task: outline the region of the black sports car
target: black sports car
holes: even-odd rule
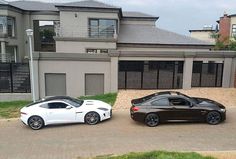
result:
[[[226,119],[226,111],[225,107],[221,104],[209,99],[202,98],[190,97],[179,92],[168,91],[166,92],[161,92],[149,95],[138,99],[134,99],[131,101],[132,105],[130,109],[131,118],[136,121],[143,122],[147,125],[151,127],[157,126],[160,122],[169,121],[197,121],[206,122],[212,125],[215,125]]]

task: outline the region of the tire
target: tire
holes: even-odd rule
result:
[[[159,123],[160,122],[159,117],[157,114],[151,113],[149,114],[145,117],[145,124],[150,127],[156,127]]]
[[[212,111],[208,113],[206,117],[206,122],[211,125],[216,125],[220,123],[221,121],[221,116],[219,112],[215,111]]]
[[[86,123],[90,125],[94,125],[100,122],[100,115],[98,113],[94,112],[88,112],[85,116],[84,120],[85,122]]]
[[[28,121],[28,125],[31,129],[36,130],[38,130],[44,127],[44,121],[41,117],[37,116],[33,116],[29,118]]]

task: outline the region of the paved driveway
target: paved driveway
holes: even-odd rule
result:
[[[128,110],[118,111],[114,111],[114,115],[113,119],[94,126],[79,124],[47,127],[39,131],[33,131],[19,122],[21,121],[0,122],[0,159],[27,159],[25,158],[36,159],[40,158],[49,159],[69,159],[76,158],[80,156],[85,157],[108,154],[119,154],[134,151],[165,150],[190,151],[213,151],[236,150],[236,108],[229,108],[227,113],[228,117],[227,120],[222,124],[215,126],[204,124],[193,123],[163,124],[155,128],[150,128],[135,122],[130,119]]]

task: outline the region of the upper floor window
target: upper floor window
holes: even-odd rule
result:
[[[89,53],[108,53],[108,49],[87,49],[86,52]]]
[[[15,19],[13,17],[1,16],[0,17],[0,34],[3,34],[8,36],[9,37],[15,37]]]
[[[44,21],[34,20],[34,50],[37,51],[46,51],[55,52],[56,48],[55,45],[55,41],[53,37],[57,35],[58,33],[58,29],[60,24],[59,21]]]
[[[117,20],[113,19],[89,19],[89,29],[88,27],[89,33],[89,37],[96,38],[113,38],[116,33],[117,25]]]
[[[232,37],[236,37],[236,24],[233,24],[232,27]]]

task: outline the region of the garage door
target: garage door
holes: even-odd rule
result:
[[[104,94],[104,74],[85,74],[85,95],[93,95]]]
[[[118,88],[121,89],[177,89],[182,88],[183,74],[183,61],[119,61],[119,67]]]
[[[60,74],[50,73],[46,73],[45,76],[45,95],[48,96],[62,95],[66,95],[66,74]]]

